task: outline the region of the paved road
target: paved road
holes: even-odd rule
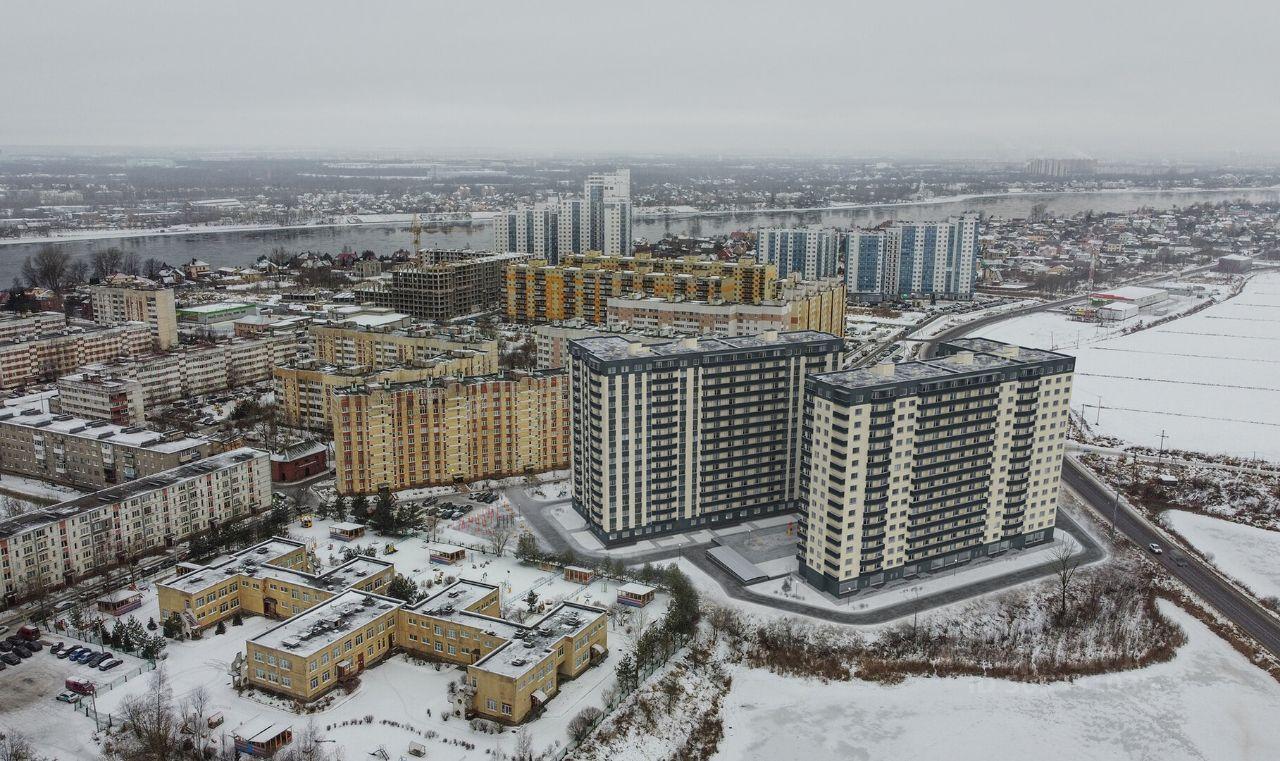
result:
[[[1280,619],[1190,553],[1178,552],[1184,564],[1178,565],[1173,552],[1166,552],[1152,559],[1275,656],[1280,658]],[[1109,522],[1114,518],[1115,529],[1144,549],[1153,541],[1167,547],[1171,541],[1144,517],[1122,503],[1118,505],[1113,492],[1096,481],[1083,466],[1069,457],[1064,459],[1063,479],[1092,509]],[[919,356],[928,357],[933,353],[938,342],[962,336],[980,328],[1021,315],[1053,308],[1081,298],[1077,297],[1033,306],[1027,309],[988,317],[943,332],[924,343]],[[1204,271],[1207,266],[1192,271]]]
[[[1170,551],[1170,540],[1146,519],[1121,500],[1118,505],[1113,492],[1093,478],[1087,470],[1071,458],[1065,458],[1062,480],[1109,523],[1114,516],[1115,529],[1144,549],[1153,542],[1162,545],[1166,551],[1160,555],[1152,555],[1151,559],[1276,656],[1280,658],[1280,620],[1191,553]],[[1182,558],[1183,565],[1178,565],[1177,558]]]
[[[1052,576],[1060,563],[1051,557],[1036,565],[1019,569],[1000,576],[983,579],[872,610],[860,611],[833,610],[758,592],[746,587],[705,556],[710,542],[622,557],[628,565],[685,558],[718,583],[728,597],[836,623],[860,625],[880,624],[1038,579]],[[569,544],[547,514],[548,508],[565,502],[541,502],[531,499],[517,486],[505,492],[545,544],[558,553],[570,548],[579,556],[596,559],[606,555],[601,552],[589,552]],[[1058,528],[1072,536],[1083,550],[1075,556],[1082,566],[1094,563],[1106,557],[1105,549],[1064,512],[1059,512]],[[917,583],[925,583],[928,577],[922,577]]]

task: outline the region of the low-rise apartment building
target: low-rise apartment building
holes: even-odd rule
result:
[[[91,370],[64,376],[57,381],[58,393],[54,400],[60,413],[96,420],[105,420],[123,426],[139,425],[145,422],[145,399],[142,384],[135,379],[96,372]]]
[[[143,323],[132,322],[108,327],[77,323],[49,332],[29,334],[0,342],[0,390],[17,388],[31,383],[54,380],[88,364],[113,360],[124,357],[138,357],[149,353],[152,348],[152,337],[148,326]]]
[[[6,312],[0,313],[0,342],[18,339],[33,335],[37,335],[59,330],[67,327],[67,318],[60,312],[49,312],[42,311],[28,313]]]
[[[83,489],[99,489],[153,475],[209,456],[210,445],[207,439],[187,436],[178,431],[160,432],[133,426],[123,426],[100,419],[90,419],[48,412],[42,399],[22,399],[0,407],[0,471],[66,484]]]
[[[101,284],[87,286],[94,321],[103,325],[117,325],[129,322],[142,322],[147,324],[151,333],[155,350],[164,351],[178,346],[177,320],[173,288],[164,287],[146,278],[119,274],[108,276]]]
[[[7,605],[42,591],[69,584],[137,558],[159,552],[212,527],[265,511],[271,504],[270,466],[267,453],[242,447],[1,521],[0,522],[0,590]]]
[[[940,344],[937,358],[816,375],[808,379],[802,461],[806,498],[800,521],[800,573],[812,586],[842,597],[891,580],[939,571],[973,559],[1051,540],[1054,528],[1074,362],[1071,356],[968,337]]]
[[[805,494],[799,466],[805,382],[809,376],[837,369],[844,341],[830,334],[805,331],[734,338],[687,338],[663,344],[645,345],[613,336],[580,340],[570,345],[573,504],[597,538],[609,545],[628,543],[663,534],[714,527],[800,509]]]
[[[681,259],[652,258],[646,254],[634,256],[607,256],[591,253],[562,256],[561,265],[551,265],[545,260],[538,259],[511,265],[506,270],[506,316],[512,322],[550,322],[579,318],[594,324],[605,325],[608,321],[607,307],[609,299],[636,294],[673,300],[742,303],[759,303],[777,298],[777,267],[746,258],[731,262],[688,257]]]
[[[373,493],[384,487],[396,490],[428,485],[456,483],[567,468],[569,456],[568,377],[561,371],[512,372],[506,374],[350,387],[335,391],[333,425],[337,490],[342,494]]]

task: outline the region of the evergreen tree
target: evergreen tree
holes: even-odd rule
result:
[[[153,617],[149,618],[146,628],[153,632],[157,630],[158,626]]]
[[[329,517],[331,509],[330,503],[324,500],[320,500],[319,504],[316,510],[316,517],[323,520]]]
[[[215,630],[215,634],[221,635],[226,633],[226,627],[224,621],[219,621]]]
[[[541,559],[542,554],[536,539],[531,532],[526,531],[521,534],[517,541],[515,556],[522,561],[530,563],[536,562]]]
[[[638,684],[638,672],[636,663],[631,654],[627,653],[622,656],[615,668],[618,689],[624,694],[629,693],[637,688]]]
[[[533,612],[539,598],[536,592],[532,589],[530,589],[524,600],[528,608],[529,612]]]
[[[412,579],[400,574],[396,574],[387,589],[386,595],[410,603],[416,601],[418,594],[418,588],[416,583]]]
[[[354,521],[365,522],[369,519],[369,506],[368,499],[365,495],[361,494],[355,496],[352,501],[351,508],[351,515]]]
[[[180,633],[182,629],[182,625],[178,614],[175,612],[165,619],[162,627],[164,636],[170,638],[176,638]]]
[[[333,517],[338,521],[344,521],[347,516],[347,501],[345,497],[341,495],[337,495],[333,503]]]
[[[402,534],[421,529],[423,522],[423,509],[420,503],[403,503],[396,508],[395,521],[395,532]]]

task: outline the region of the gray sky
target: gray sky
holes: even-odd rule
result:
[[[263,1],[133,2],[5,0],[0,10],[0,56],[7,74],[0,109],[0,145],[86,145],[260,147],[520,152],[661,152],[1022,157],[1029,155],[1170,156],[1280,155],[1280,2],[1226,0],[1003,2],[721,1],[563,2],[444,0],[397,2]]]

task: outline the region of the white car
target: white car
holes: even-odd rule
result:
[[[63,691],[57,695],[56,700],[60,702],[75,704],[81,700],[81,695],[71,691]]]
[[[1159,555],[1163,553],[1161,546],[1157,543],[1153,543],[1148,544],[1148,549],[1154,554]]]

